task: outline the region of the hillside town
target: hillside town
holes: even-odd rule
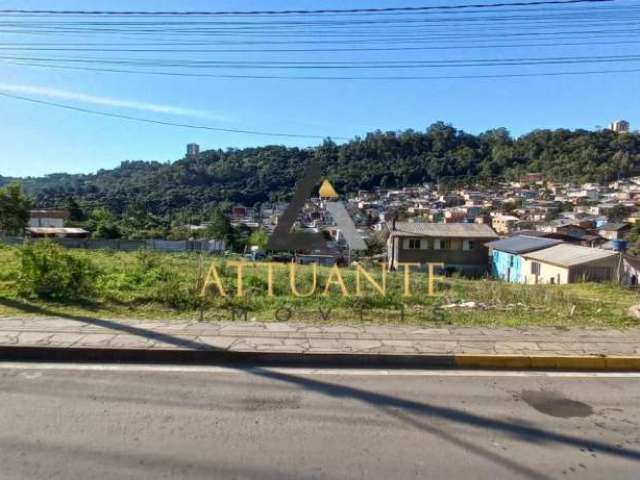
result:
[[[638,281],[637,268],[640,262],[635,256],[640,198],[640,177],[622,179],[606,184],[562,184],[546,180],[542,174],[532,172],[517,181],[500,184],[497,188],[472,189],[466,188],[443,192],[436,185],[428,184],[395,190],[355,191],[345,202],[358,231],[370,247],[385,244],[379,255],[393,269],[401,262],[442,262],[446,272],[477,276],[489,273],[504,280],[523,283],[566,283],[584,280],[619,280],[635,287]],[[336,244],[350,251],[358,251],[353,238],[337,228],[331,216],[322,214],[322,205],[332,201],[321,196],[308,202],[300,218],[300,226],[305,229],[326,230]],[[282,204],[262,208],[258,213],[238,205],[231,210],[231,218],[233,222],[272,230],[287,205]]]
[[[242,253],[253,260],[264,258],[270,253],[277,260],[303,263],[344,264],[363,258],[386,262],[391,271],[403,263],[438,263],[443,274],[479,277],[490,275],[509,282],[526,283],[568,283],[587,280],[617,281],[629,286],[637,285],[640,272],[640,259],[635,256],[640,223],[640,177],[624,178],[605,184],[590,183],[576,184],[552,182],[539,173],[530,173],[515,181],[501,183],[494,187],[445,189],[434,183],[396,189],[379,188],[373,191],[359,191],[340,196],[326,179],[315,196],[309,199],[296,217],[295,230],[324,234],[328,246],[322,249],[281,252],[268,251],[265,245],[246,244]],[[68,225],[69,212],[63,209],[39,209],[30,211],[30,220],[25,232],[28,238],[52,237],[67,247],[131,249],[148,248],[170,251],[196,250],[216,254],[231,253],[223,238],[206,238],[207,224],[183,226],[192,233],[189,239],[109,240],[90,239],[90,231]],[[254,208],[239,204],[232,206],[227,213],[228,221],[235,228],[272,234],[288,205],[279,202]]]

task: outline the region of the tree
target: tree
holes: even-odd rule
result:
[[[390,188],[427,182],[439,182],[441,187],[465,186],[518,178],[526,173],[541,172],[548,180],[564,182],[606,181],[621,174],[627,176],[640,175],[640,133],[619,135],[609,131],[566,130],[537,130],[513,139],[505,129],[490,130],[479,135],[472,135],[439,121],[424,131],[383,132],[377,131],[338,145],[329,140],[314,148],[303,148],[277,146],[205,151],[200,156],[169,163],[135,161],[123,163],[117,168],[86,175],[58,174],[24,180],[25,189],[34,194],[40,206],[59,206],[71,195],[84,208],[102,206],[109,209],[118,219],[131,217],[137,206],[142,205],[150,218],[158,219],[164,227],[174,223],[200,223],[211,208],[240,203],[250,206],[258,203],[288,201],[307,164],[312,160],[317,161],[338,191],[345,194],[360,189],[371,190],[380,186]],[[149,220],[140,217],[146,225]]]
[[[233,245],[235,240],[234,229],[229,220],[222,210],[216,207],[212,215],[211,221],[207,228],[207,236],[212,239],[221,240],[225,240],[229,245]]]
[[[65,206],[69,213],[69,221],[74,222],[82,222],[85,220],[85,216],[84,212],[74,197],[70,196],[66,199]]]
[[[13,235],[18,235],[22,234],[29,221],[31,202],[29,198],[23,193],[21,184],[16,183],[12,183],[3,188],[0,188],[0,231]]]
[[[254,230],[249,237],[248,242],[249,246],[256,246],[262,249],[266,248],[268,240],[268,235],[266,231],[262,229]]]
[[[92,211],[88,224],[89,229],[93,231],[94,237],[102,239],[116,239],[122,237],[122,233],[118,224],[114,216],[107,210],[103,208],[97,208]]]

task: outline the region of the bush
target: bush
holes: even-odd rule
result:
[[[197,310],[202,304],[202,300],[196,291],[174,277],[172,280],[159,283],[154,290],[154,300],[160,303],[177,310],[184,311]]]
[[[50,241],[46,240],[23,246],[20,251],[20,258],[21,262],[18,280],[18,291],[23,296],[30,296],[35,295],[39,297],[49,299],[66,300],[86,298],[94,294],[97,274],[97,270],[93,263],[88,258],[75,254],[70,253],[60,246]]]

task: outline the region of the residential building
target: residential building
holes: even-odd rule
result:
[[[608,281],[616,278],[619,260],[619,254],[611,251],[562,243],[554,246],[522,255],[523,260],[522,267],[524,284],[561,284],[574,283],[582,281]]]
[[[31,210],[28,225],[28,227],[33,227],[40,228],[38,227],[53,228],[63,228],[65,221],[69,218],[70,214],[68,210],[62,209],[38,209],[36,210]]]
[[[189,156],[195,156],[199,154],[200,152],[200,147],[198,144],[194,143],[189,143],[188,145],[187,143],[186,155]]]
[[[519,217],[508,215],[497,215],[493,217],[491,223],[494,230],[499,234],[504,235],[508,235],[514,230],[516,226],[519,221]]]
[[[25,230],[28,237],[33,238],[88,238],[91,233],[81,228],[46,227],[27,227]]]
[[[628,121],[624,120],[618,120],[611,123],[610,124],[609,129],[614,132],[619,133],[628,133],[630,129],[630,125]]]
[[[418,263],[422,265],[429,263],[444,263],[444,270],[448,272],[458,272],[472,275],[485,274],[488,270],[488,251],[484,244],[499,237],[488,225],[469,223],[455,223],[447,224],[425,223],[393,222],[390,226],[390,233],[387,243],[389,269],[396,269],[399,263]]]
[[[627,223],[606,223],[599,228],[598,232],[600,236],[609,240],[619,240],[623,239],[626,234],[630,231],[631,226]]]
[[[522,267],[524,261],[521,255],[546,248],[562,243],[561,240],[539,237],[523,235],[516,235],[508,238],[487,243],[486,245],[489,250],[491,262],[491,273],[493,277],[513,283],[524,283],[525,279]]]
[[[621,268],[622,267],[621,277],[620,279],[623,286],[634,288],[638,288],[640,285],[640,258],[638,257],[627,255],[623,255]]]
[[[543,183],[544,179],[544,174],[542,173],[528,173],[523,175],[522,175],[519,180],[520,185],[521,184],[534,184]]]

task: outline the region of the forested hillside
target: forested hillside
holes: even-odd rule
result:
[[[40,206],[59,206],[73,198],[86,210],[101,206],[118,215],[133,208],[144,210],[158,216],[175,220],[203,216],[221,202],[239,202],[249,205],[267,201],[287,199],[306,162],[314,157],[319,160],[339,191],[346,192],[360,188],[395,187],[430,181],[452,182],[463,181],[471,183],[493,181],[500,178],[515,178],[524,172],[544,172],[548,178],[556,180],[601,181],[640,173],[640,134],[618,134],[608,131],[537,130],[514,140],[505,129],[491,130],[479,135],[471,135],[444,123],[435,123],[425,131],[376,132],[338,146],[329,140],[315,149],[303,149],[280,146],[206,151],[193,158],[185,158],[172,163],[125,161],[117,168],[86,175],[55,174],[42,178],[21,179],[27,191]],[[0,176],[0,184],[10,181]]]

